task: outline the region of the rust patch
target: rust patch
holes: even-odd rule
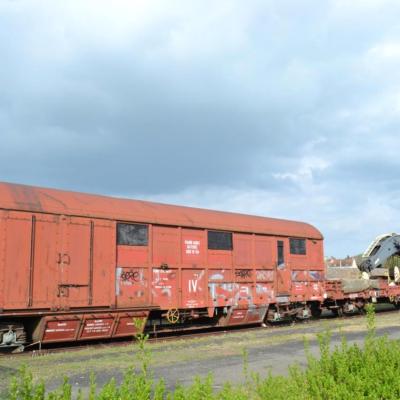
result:
[[[38,191],[33,188],[29,186],[21,185],[16,185],[7,185],[11,193],[15,203],[18,207],[32,211],[43,211],[43,209],[38,192]]]

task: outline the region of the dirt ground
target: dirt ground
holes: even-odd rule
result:
[[[304,340],[308,340],[310,351],[318,355],[318,342],[315,334],[328,330],[332,331],[332,346],[340,343],[343,334],[349,342],[362,342],[366,332],[366,318],[357,318],[334,319],[328,318],[318,321],[274,328],[269,328],[245,332],[236,331],[216,336],[208,336],[200,338],[187,338],[174,341],[162,341],[147,344],[152,354],[152,369],[155,379],[163,377],[168,388],[173,388],[179,382],[185,385],[190,384],[195,376],[204,376],[211,372],[214,376],[215,387],[221,387],[225,381],[237,382],[243,379],[243,350],[248,353],[248,370],[259,372],[263,376],[270,372],[274,374],[287,374],[289,366],[296,362],[303,367],[306,363]],[[53,389],[61,383],[64,376],[68,376],[76,391],[79,387],[85,390],[88,386],[90,373],[95,372],[98,388],[114,377],[119,383],[125,371],[131,367],[137,366],[136,344],[121,346],[109,346],[102,348],[86,348],[69,352],[43,355],[34,357],[30,355],[14,357],[4,356],[0,358],[0,392],[7,388],[10,379],[22,364],[27,364],[36,379],[44,379],[49,389]],[[400,339],[400,312],[378,313],[376,317],[378,335],[386,334],[392,338]]]

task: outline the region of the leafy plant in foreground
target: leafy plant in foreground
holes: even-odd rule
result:
[[[328,331],[318,335],[319,351],[318,357],[312,355],[309,344],[305,344],[308,365],[303,369],[296,365],[290,366],[288,376],[273,376],[270,372],[265,378],[249,370],[248,355],[247,350],[243,352],[243,382],[235,384],[226,382],[221,389],[215,389],[212,373],[203,378],[197,377],[189,387],[177,385],[174,390],[167,390],[163,380],[156,381],[149,367],[151,363],[151,353],[146,343],[149,336],[142,333],[137,335],[137,351],[136,358],[139,364],[137,369],[132,368],[126,372],[122,381],[118,386],[113,378],[98,391],[94,375],[91,378],[89,391],[85,397],[80,391],[75,397],[80,400],[86,399],[95,400],[259,400],[336,400],[381,399],[388,400],[400,398],[400,344],[398,340],[390,340],[385,336],[377,338],[374,309],[372,305],[367,305],[366,310],[367,333],[362,347],[358,342],[350,344],[343,336],[339,344],[331,349],[332,333]],[[46,393],[44,382],[35,383],[32,374],[26,367],[22,367],[17,377],[13,378],[10,385],[7,399],[16,400],[69,400],[73,399],[72,388],[67,378],[55,392]]]

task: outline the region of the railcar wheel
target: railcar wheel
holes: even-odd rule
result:
[[[174,308],[175,309],[169,309],[167,312],[166,317],[169,323],[170,322],[172,324],[176,324],[179,320],[180,314],[178,309]]]

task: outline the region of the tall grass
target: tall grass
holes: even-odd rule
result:
[[[26,367],[21,368],[19,375],[11,381],[7,399],[16,400],[69,400],[73,399],[106,400],[243,400],[251,399],[258,400],[269,399],[273,400],[316,399],[324,400],[393,399],[400,399],[400,345],[398,341],[375,335],[375,317],[372,305],[367,307],[367,325],[368,331],[363,345],[349,344],[344,337],[339,345],[331,348],[331,335],[329,331],[318,335],[319,347],[319,357],[313,356],[306,344],[307,366],[303,369],[296,365],[290,367],[288,376],[274,376],[270,374],[265,377],[250,371],[248,366],[247,351],[244,352],[244,363],[242,384],[226,383],[221,390],[214,389],[212,373],[204,378],[197,377],[189,387],[177,386],[172,390],[167,390],[163,380],[155,380],[149,368],[151,361],[151,354],[146,345],[147,335],[138,335],[138,356],[139,368],[128,370],[119,386],[113,378],[101,388],[97,388],[94,375],[92,375],[89,389],[85,395],[79,391],[73,398],[72,389],[67,377],[59,388],[52,392],[47,392],[43,382],[35,382],[31,373]]]

